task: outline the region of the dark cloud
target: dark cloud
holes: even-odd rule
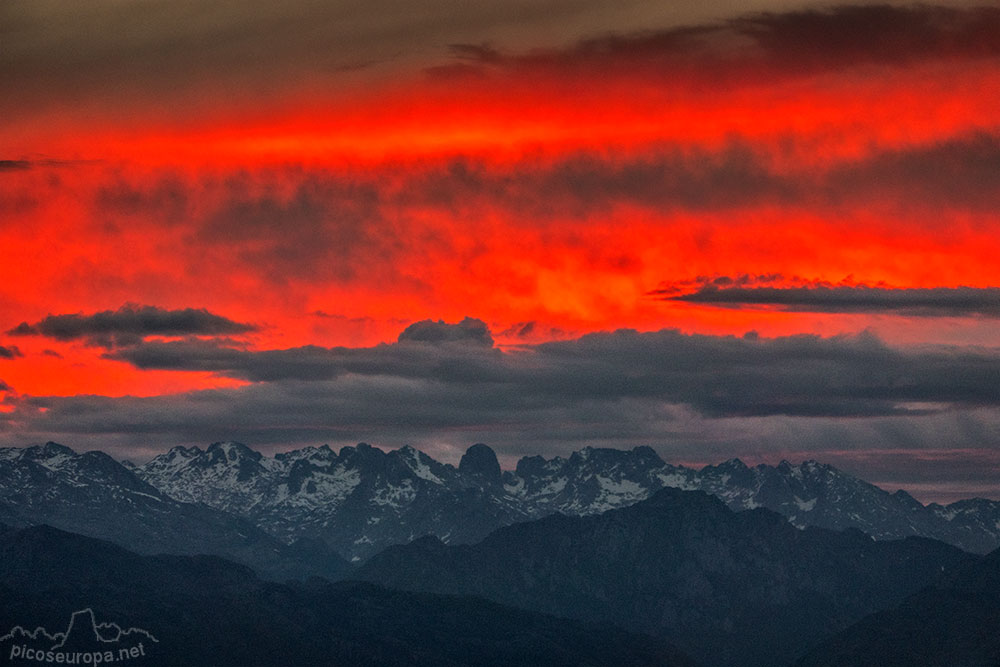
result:
[[[767,416],[772,415],[850,417],[924,414],[960,406],[994,406],[1000,404],[995,388],[1000,372],[1000,355],[996,351],[960,348],[895,349],[885,345],[871,334],[825,338],[808,335],[774,338],[687,335],[671,330],[649,333],[629,331],[586,335],[580,339],[523,346],[507,354],[486,344],[441,346],[440,341],[464,340],[454,324],[449,332],[434,331],[431,341],[404,336],[395,344],[364,348],[323,348],[314,346],[256,352],[221,346],[211,341],[151,342],[109,353],[108,357],[149,369],[212,371],[236,378],[258,382],[358,382],[362,378],[413,394],[396,396],[391,406],[380,402],[387,415],[405,405],[420,405],[421,422],[458,406],[467,406],[469,423],[497,424],[538,409],[554,410],[562,406],[590,406],[594,416],[624,400],[687,406],[707,417]],[[463,420],[456,412],[444,421]]]
[[[875,64],[905,65],[916,61],[946,58],[979,58],[1000,56],[1000,7],[953,8],[918,5],[895,7],[887,5],[839,6],[830,10],[763,14],[734,20],[730,24],[736,32],[753,38],[777,66],[804,69],[826,68],[835,63],[844,66]]]
[[[31,168],[32,164],[29,160],[20,160],[0,159],[0,171],[24,170]]]
[[[421,342],[438,344],[443,343],[472,343],[492,347],[493,339],[487,325],[481,320],[467,317],[457,324],[448,324],[442,321],[425,320],[409,325],[398,337],[399,342]]]
[[[149,173],[130,174],[110,167],[97,174],[98,185],[79,196],[89,199],[93,224],[103,232],[113,226],[132,229],[145,228],[160,236],[175,233],[185,246],[198,246],[203,252],[188,258],[190,274],[199,273],[203,262],[212,261],[239,269],[245,268],[275,284],[317,280],[347,282],[362,279],[375,283],[397,277],[401,267],[394,257],[409,248],[448,250],[448,239],[409,219],[407,212],[392,208],[398,203],[400,187],[398,176],[390,166],[379,170],[345,168],[338,170],[289,166],[186,174],[167,168]]]
[[[6,333],[13,336],[42,336],[62,341],[85,340],[88,344],[103,346],[107,348],[138,343],[148,336],[218,335],[241,334],[257,330],[254,325],[234,321],[206,310],[189,308],[172,310],[157,307],[128,304],[115,311],[102,311],[90,315],[78,314],[50,315],[33,324],[23,322]]]
[[[202,370],[218,372],[231,371],[235,368],[242,368],[249,379],[259,379],[250,377],[253,373],[251,360],[254,356],[244,349],[228,346],[217,340],[205,340],[194,338],[178,341],[137,343],[115,351],[106,353],[105,358],[116,360],[125,360],[140,369],[181,370],[190,370],[196,367]],[[300,348],[304,357],[306,348]]]
[[[1000,204],[1000,135],[982,132],[971,135],[902,150],[877,152],[865,160],[838,165],[817,180],[816,193],[826,202],[832,204],[853,200],[897,203],[901,207],[925,207],[929,204],[979,212],[994,212]]]
[[[439,261],[470,262],[489,247],[492,212],[516,226],[540,228],[555,235],[582,224],[602,224],[624,207],[640,207],[663,215],[686,211],[718,213],[772,206],[827,211],[869,210],[873,205],[919,221],[937,221],[939,214],[1000,209],[1000,135],[979,134],[904,150],[876,152],[867,158],[791,169],[776,167],[771,152],[736,139],[715,150],[656,145],[640,151],[576,152],[560,158],[525,159],[503,165],[466,157],[363,170],[277,168],[252,175],[233,173],[197,181],[168,172],[152,178],[109,173],[92,197],[94,225],[151,226],[157,234],[176,229],[185,246],[198,246],[203,252],[190,258],[192,275],[207,261],[250,272],[278,286],[297,281],[365,282],[371,286],[408,285],[420,287],[434,278],[412,267]]]
[[[1000,55],[1000,9],[994,7],[950,8],[925,5],[848,5],[839,7],[779,13],[763,12],[712,24],[693,25],[627,34],[612,34],[584,40],[566,49],[538,49],[522,54],[505,54],[489,44],[457,44],[449,47],[456,63],[429,68],[429,74],[439,77],[483,76],[501,71],[522,76],[559,73],[586,76],[612,71],[628,75],[658,76],[671,85],[736,85],[870,65],[904,66],[926,61],[995,57]]]
[[[877,150],[868,156],[823,166],[801,166],[793,170],[776,167],[771,152],[736,140],[716,150],[685,148],[669,145],[651,146],[640,154],[579,152],[558,160],[523,162],[503,169],[466,157],[410,174],[398,189],[386,185],[380,198],[397,206],[435,206],[457,216],[474,216],[486,206],[508,211],[520,225],[560,218],[603,221],[618,206],[638,206],[662,212],[684,211],[725,211],[770,205],[842,210],[851,207],[889,206],[903,213],[951,210],[986,212],[1000,208],[1000,135],[977,133],[927,145]]]
[[[13,359],[23,357],[23,354],[18,347],[14,346],[0,346],[0,359]]]
[[[430,320],[407,327],[396,344],[364,348],[306,346],[292,349],[252,351],[211,340],[151,341],[109,352],[104,358],[126,362],[146,370],[200,370],[254,382],[306,381],[327,381],[350,376],[378,376],[401,378],[408,382],[430,380],[452,383],[465,383],[504,377],[503,354],[493,347],[489,330],[479,321],[468,318],[460,324],[450,325]]]
[[[783,287],[738,285],[733,279],[721,278],[701,286],[693,292],[677,294],[674,286],[650,293],[666,300],[725,306],[775,306],[785,310],[841,313],[890,313],[912,316],[935,317],[952,317],[967,316],[1000,317],[1000,288],[947,287],[925,288],[895,288],[858,285],[814,285]]]
[[[21,159],[0,159],[0,172],[5,171],[24,171],[38,167],[75,167],[90,164],[94,164],[100,162],[99,160],[89,159],[85,160],[77,159],[63,159],[42,158],[33,160]]]
[[[2,380],[0,380],[0,392],[12,392],[14,391],[12,387],[8,384]]]
[[[94,197],[95,209],[102,214],[109,214],[119,216],[141,216],[152,210],[157,212],[161,220],[168,224],[177,223],[191,215],[193,194],[182,179],[172,174],[166,173],[148,183],[129,180],[120,174],[116,174],[98,187]]]
[[[230,247],[246,263],[266,272],[274,279],[325,277],[347,282],[372,269],[366,261],[377,255],[385,257],[392,254],[396,236],[390,224],[383,219],[380,207],[380,189],[375,182],[366,182],[321,172],[301,174],[292,181],[292,192],[284,194],[275,193],[268,184],[259,184],[236,179],[227,184],[228,195],[200,224],[196,236],[197,242]]]

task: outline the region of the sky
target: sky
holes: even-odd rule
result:
[[[954,1],[932,4],[709,0],[668,2],[390,0],[342,1],[8,0],[0,4],[0,289],[0,446],[54,441],[138,461],[175,446],[234,439],[268,453],[309,445],[413,446],[451,463],[473,442],[490,443],[508,468],[522,455],[560,456],[585,446],[653,446],[666,461],[700,466],[738,456],[748,463],[820,459],[892,490],[904,487],[924,502],[1000,496],[1000,40],[1000,6]]]

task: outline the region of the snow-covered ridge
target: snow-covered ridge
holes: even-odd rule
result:
[[[177,448],[138,468],[141,477],[168,495],[198,501],[252,518],[260,525],[287,539],[305,535],[329,541],[333,532],[336,544],[350,543],[348,554],[359,558],[389,544],[429,532],[452,541],[469,541],[503,524],[558,512],[577,516],[595,514],[637,503],[664,487],[704,491],[719,497],[734,511],[764,507],[784,514],[796,527],[814,525],[837,529],[856,527],[880,539],[919,535],[940,538],[980,552],[1000,544],[1000,504],[992,501],[925,507],[903,491],[892,494],[817,461],[748,467],[739,458],[699,469],[667,464],[649,447],[620,450],[587,447],[566,457],[526,457],[494,483],[489,480],[496,455],[486,446],[476,444],[460,467],[442,463],[410,446],[387,452],[363,444],[336,452],[326,447],[290,451],[268,459],[238,443],[216,443],[206,450]]]
[[[223,511],[200,503],[185,503],[144,481],[136,474],[137,467],[120,463],[101,451],[77,452],[52,442],[45,445],[18,449],[0,449],[0,523],[11,527],[45,526],[111,541],[139,553],[215,554],[251,566],[263,574],[279,578],[319,575],[340,571],[345,565],[332,550],[317,546],[300,549],[257,527],[242,514]],[[185,479],[190,469],[203,461],[200,450],[178,450],[165,456],[153,467],[166,478]],[[226,455],[231,448],[223,451],[214,479],[239,477],[237,458]],[[226,497],[220,490],[216,497]]]
[[[244,518],[287,544],[304,539],[320,542],[350,558],[362,559],[390,545],[431,533],[453,543],[478,541],[497,527],[558,512],[578,516],[600,513],[640,502],[664,487],[703,491],[721,498],[734,511],[765,508],[781,513],[797,527],[858,528],[881,540],[916,535],[944,540],[972,551],[985,552],[1000,546],[1000,502],[979,499],[926,507],[901,490],[892,494],[827,465],[813,461],[749,467],[737,459],[698,469],[667,464],[648,446],[625,450],[586,448],[562,458],[524,457],[513,470],[501,472],[494,452],[483,444],[471,447],[459,466],[442,463],[411,446],[387,452],[363,443],[336,451],[327,446],[302,448],[268,457],[237,442],[219,442],[206,447],[176,447],[139,466],[124,467],[97,451],[79,455],[55,443],[29,449],[0,449],[0,474],[6,463],[26,458],[73,486],[94,483],[124,487],[122,497],[160,496],[182,502],[197,503]]]

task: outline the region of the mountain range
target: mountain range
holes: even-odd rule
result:
[[[318,542],[352,560],[360,561],[389,546],[432,534],[449,544],[474,543],[500,527],[557,513],[582,517],[633,504],[666,487],[706,491],[736,511],[763,507],[780,513],[797,527],[814,526],[840,530],[854,527],[881,540],[918,536],[941,540],[977,554],[1000,548],[1000,502],[982,499],[963,500],[947,505],[923,505],[903,490],[892,493],[816,461],[749,467],[737,459],[699,469],[665,463],[649,446],[626,450],[585,448],[565,458],[524,457],[513,470],[502,471],[492,449],[480,443],[469,448],[457,467],[439,462],[410,446],[388,452],[363,444],[335,451],[326,446],[302,449],[267,457],[239,443],[216,443],[204,449],[177,447],[133,469],[135,475],[170,498],[190,503],[200,503],[244,518],[286,542],[304,539]]]
[[[749,467],[736,460],[698,470],[664,463],[652,449],[583,449],[565,458],[526,457],[505,472],[488,446],[472,445],[455,467],[409,447],[387,452],[364,444],[341,449],[309,448],[266,457],[239,443],[173,449],[139,466],[97,452],[77,453],[58,444],[0,451],[0,622],[65,627],[67,612],[93,607],[101,618],[120,618],[156,633],[156,625],[177,643],[167,664],[198,664],[205,645],[225,656],[216,664],[307,664],[660,664],[761,667],[776,665],[921,665],[920,656],[936,655],[940,664],[996,664],[997,642],[984,638],[1000,615],[1000,549],[979,557],[997,538],[996,502],[983,500],[924,506],[903,492],[890,493],[818,462]],[[260,640],[255,650],[235,646],[248,635]]]
[[[339,577],[349,566],[340,556],[320,542],[287,543],[265,532],[248,519],[198,503],[185,503],[174,499],[145,482],[125,466],[102,452],[92,451],[79,454],[54,442],[41,446],[0,449],[0,522],[16,527],[46,524],[93,537],[109,540],[141,553],[216,554],[253,567],[264,575],[278,579],[314,576]]]
[[[904,491],[889,492],[829,466],[812,461],[748,467],[737,459],[699,469],[665,463],[650,447],[623,450],[584,448],[565,458],[522,457],[514,470],[502,471],[493,450],[482,444],[471,445],[457,466],[439,462],[410,446],[388,452],[362,443],[336,452],[327,446],[305,448],[267,457],[237,442],[219,442],[206,447],[176,447],[138,466],[118,461],[96,450],[79,454],[55,442],[36,447],[0,449],[0,521],[19,526],[45,523],[119,543],[141,553],[212,553],[246,563],[269,576],[339,576],[346,566],[340,555],[358,563],[389,546],[432,534],[448,544],[476,543],[500,527],[557,513],[583,517],[636,503],[664,488],[704,491],[721,499],[731,509],[739,511],[761,507],[777,511],[797,527],[856,528],[880,540],[916,536],[938,539],[977,554],[1000,548],[1000,502],[983,499],[962,500],[946,506],[920,503]]]

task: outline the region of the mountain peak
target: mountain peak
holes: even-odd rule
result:
[[[485,444],[478,443],[469,447],[460,460],[459,469],[460,473],[471,475],[493,484],[499,484],[501,480],[501,469],[494,450]]]
[[[387,454],[386,452],[365,442],[360,442],[353,447],[347,446],[343,447],[340,453],[340,457],[346,457],[357,458],[360,460],[382,460]]]
[[[892,498],[905,507],[907,507],[913,510],[923,510],[924,506],[911,495],[902,489],[900,489],[892,494]]]
[[[212,443],[207,449],[206,452],[210,457],[213,462],[224,461],[234,461],[245,460],[258,461],[263,457],[260,453],[252,449],[241,443],[232,441]]]
[[[25,452],[30,458],[37,460],[46,460],[58,457],[75,457],[77,454],[73,449],[55,442],[50,441],[40,446],[33,446],[26,449]]]
[[[662,466],[665,462],[651,446],[644,445],[634,447],[631,451],[633,455],[645,460],[648,460],[652,462],[657,462]]]
[[[813,459],[810,459],[803,462],[799,467],[804,470],[810,473],[815,473],[819,472],[826,473],[835,472],[834,468],[828,464],[822,463]]]

